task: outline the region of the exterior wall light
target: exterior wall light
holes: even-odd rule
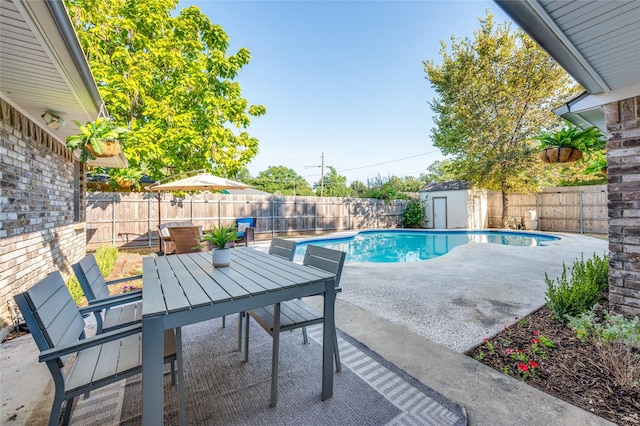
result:
[[[53,130],[57,130],[64,125],[65,121],[64,119],[57,115],[49,111],[46,111],[41,117],[43,118],[48,128],[52,129]]]

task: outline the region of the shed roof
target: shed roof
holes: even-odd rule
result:
[[[462,190],[466,190],[470,189],[470,183],[467,181],[450,181],[446,182],[435,182],[425,185],[419,192],[430,192],[447,191]]]

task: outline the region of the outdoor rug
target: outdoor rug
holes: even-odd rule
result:
[[[257,323],[252,322],[248,364],[243,363],[243,354],[237,351],[237,315],[227,317],[227,326],[223,329],[219,319],[183,327],[183,343],[187,425],[466,425],[467,421],[464,409],[423,384],[346,334],[339,332],[339,345],[343,371],[334,374],[334,396],[326,401],[321,401],[322,324],[309,328],[309,345],[303,345],[301,329],[281,334],[278,388],[278,406],[270,409],[271,351],[272,339]],[[139,375],[91,394],[87,400],[81,397],[75,406],[71,423],[85,425],[141,425],[141,377]],[[177,387],[171,387],[168,374],[165,378],[165,424],[179,424],[178,412]]]

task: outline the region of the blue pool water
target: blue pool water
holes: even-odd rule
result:
[[[448,231],[387,230],[383,231],[362,231],[352,236],[340,238],[331,238],[306,240],[299,243],[296,250],[296,256],[303,256],[308,244],[324,246],[347,252],[346,261],[371,263],[386,262],[412,262],[430,259],[446,254],[455,247],[465,244],[476,243],[489,243],[516,246],[541,246],[547,241],[559,240],[558,237],[536,234],[505,231]]]

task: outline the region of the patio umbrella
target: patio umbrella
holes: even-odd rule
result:
[[[251,187],[243,183],[223,178],[204,172],[199,174],[174,181],[160,184],[155,184],[148,187],[148,190],[153,191],[212,191],[234,189],[245,189]]]
[[[250,188],[250,186],[241,182],[236,181],[212,175],[202,170],[187,172],[172,176],[163,180],[167,180],[181,175],[193,173],[198,173],[198,174],[173,181],[164,183],[157,182],[146,188],[150,191],[158,192],[158,224],[161,225],[160,192],[167,191],[219,191],[233,189],[243,189]],[[162,244],[162,238],[160,238],[160,247]]]

